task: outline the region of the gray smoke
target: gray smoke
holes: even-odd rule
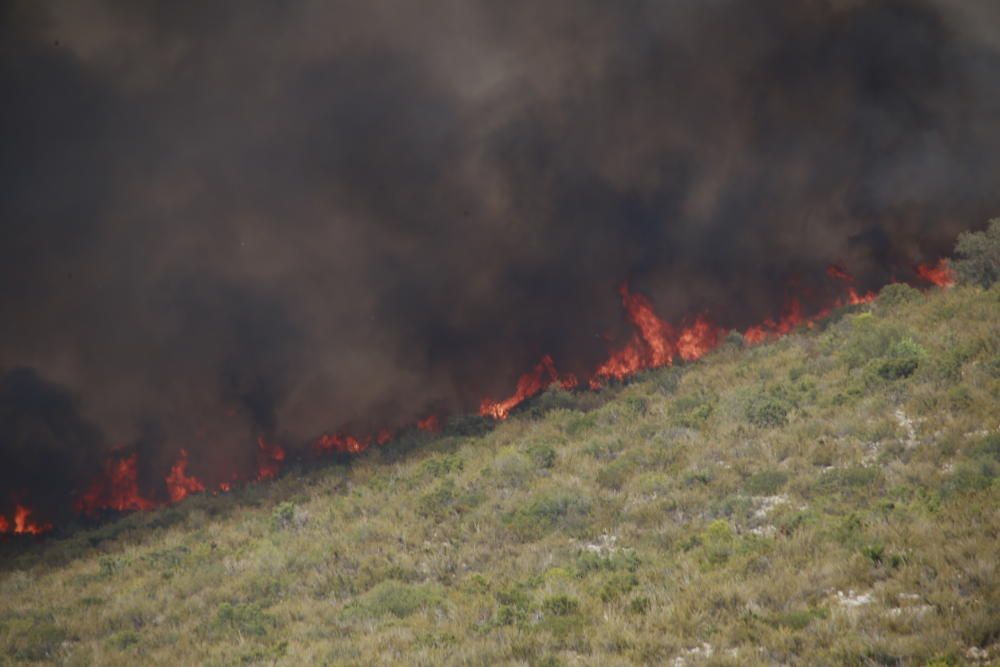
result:
[[[64,408],[78,413],[41,448],[72,463],[57,485],[81,484],[111,446],[141,446],[160,470],[184,446],[203,477],[235,458],[250,466],[256,434],[295,446],[326,430],[400,425],[433,410],[472,410],[482,395],[502,396],[544,352],[562,369],[587,375],[606,354],[606,339],[626,332],[615,287],[626,279],[672,321],[707,309],[723,326],[743,326],[779,310],[789,284],[819,293],[826,264],[838,261],[869,287],[909,273],[914,263],[946,254],[959,231],[996,213],[1000,193],[1000,5],[990,0],[844,0],[512,1],[93,2],[28,0],[0,4],[0,233],[0,368],[9,382],[51,386]],[[0,436],[4,465],[26,469],[3,482],[46,476],[22,449],[24,439],[5,430]],[[33,414],[28,393],[4,389],[4,414]]]

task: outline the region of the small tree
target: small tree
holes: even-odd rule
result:
[[[982,232],[965,232],[959,235],[955,251],[960,258],[952,263],[961,284],[978,285],[987,289],[1000,279],[1000,217],[990,221],[988,228]]]

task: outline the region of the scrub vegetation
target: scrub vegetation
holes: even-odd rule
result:
[[[895,284],[871,304],[842,310],[817,327],[753,348],[734,338],[698,363],[658,370],[596,393],[546,392],[497,425],[471,416],[455,420],[439,435],[411,432],[342,466],[290,471],[279,480],[124,518],[38,543],[5,544],[0,565],[0,661],[81,665],[191,664],[468,665],[760,664],[943,665],[986,663],[1000,658],[1000,289],[978,267],[966,267],[977,284],[923,293]]]

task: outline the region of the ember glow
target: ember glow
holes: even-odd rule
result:
[[[955,281],[955,277],[954,272],[948,263],[947,259],[941,259],[935,264],[930,264],[924,263],[917,265],[916,270],[917,274],[923,279],[928,282],[941,287],[950,287],[954,285]]]

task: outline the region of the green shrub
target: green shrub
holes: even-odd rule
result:
[[[878,300],[878,305],[891,309],[918,299],[922,296],[918,290],[904,283],[893,283],[883,287],[879,293]]]
[[[959,235],[954,253],[960,258],[951,262],[960,283],[988,288],[1000,279],[1000,219],[992,219],[986,230],[981,232],[965,232]]]
[[[633,473],[636,466],[635,462],[627,458],[621,458],[600,467],[596,475],[596,482],[603,488],[616,491],[621,489],[626,483]]]
[[[273,619],[265,613],[258,603],[239,603],[234,605],[227,602],[220,605],[216,615],[217,623],[223,627],[245,635],[264,636],[275,624]]]
[[[736,538],[730,526],[725,520],[718,519],[711,522],[702,533],[700,537],[707,562],[712,565],[721,565],[728,561],[734,550]]]
[[[461,457],[456,454],[444,454],[431,457],[424,461],[421,467],[423,474],[433,477],[440,477],[463,470],[464,465]]]
[[[271,515],[271,521],[272,527],[276,530],[283,530],[291,527],[294,521],[296,510],[296,505],[291,502],[283,502],[276,506]]]
[[[421,609],[439,604],[441,600],[440,595],[436,589],[426,585],[410,585],[396,581],[389,580],[381,582],[354,602],[345,612],[349,616],[363,616],[380,618],[391,615],[397,618],[406,618]]]
[[[886,355],[892,345],[904,337],[903,332],[896,326],[890,323],[875,319],[871,313],[863,313],[851,318],[847,337],[840,346],[838,353],[850,368],[857,368]]]
[[[557,384],[553,384],[545,391],[532,400],[527,412],[528,416],[532,418],[539,418],[550,412],[557,410],[574,410],[578,409],[578,403],[576,395],[568,391]]]
[[[599,592],[599,596],[602,601],[607,603],[631,592],[638,584],[638,579],[636,575],[630,572],[612,574],[607,576],[602,583]]]
[[[554,448],[547,444],[541,443],[537,443],[530,446],[527,450],[527,454],[538,468],[545,469],[549,469],[554,467],[557,459],[557,454]]]
[[[494,468],[495,476],[502,486],[519,487],[529,482],[535,471],[535,465],[524,455],[510,448],[499,453],[494,462]]]
[[[505,517],[505,522],[514,533],[523,539],[535,539],[555,530],[563,530],[571,534],[580,532],[588,523],[590,512],[590,501],[576,492],[565,490],[556,490],[535,495],[527,506],[516,510]]]
[[[895,380],[909,377],[918,367],[922,359],[926,357],[926,351],[909,337],[894,341],[887,351],[886,356],[878,365],[876,369],[879,376],[886,380]]]
[[[774,495],[788,482],[788,475],[783,472],[775,470],[767,470],[755,474],[748,478],[745,484],[745,488],[746,492],[752,495]]]
[[[639,596],[634,598],[629,602],[628,609],[629,613],[637,615],[644,615],[648,613],[652,606],[650,599],[644,596]]]
[[[130,630],[126,630],[115,634],[109,638],[109,643],[116,648],[120,650],[126,650],[138,645],[140,642],[140,637],[138,633]]]
[[[702,427],[713,414],[718,397],[712,390],[699,388],[693,392],[677,398],[670,406],[673,421],[676,425],[694,429]]]
[[[22,618],[17,618],[5,624],[4,633],[10,637],[8,645],[8,652],[15,660],[24,661],[53,661],[62,643],[66,638],[66,632],[56,625],[51,614],[41,614]]]
[[[455,484],[453,480],[449,478],[441,481],[435,489],[419,498],[415,509],[419,515],[432,518],[440,521],[450,514],[455,505],[456,499]]]
[[[769,395],[762,395],[752,398],[748,403],[745,410],[746,419],[752,424],[758,427],[765,428],[778,427],[786,424],[789,408],[787,402],[777,397]]]
[[[542,609],[544,613],[554,616],[567,616],[579,612],[579,601],[566,595],[556,595],[544,599],[542,603]]]

